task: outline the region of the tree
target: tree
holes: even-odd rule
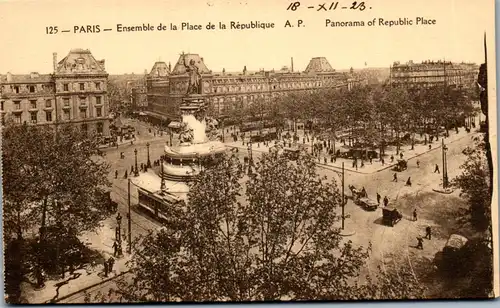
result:
[[[212,167],[203,171],[192,187],[184,214],[182,229],[157,232],[146,237],[133,258],[132,267],[135,277],[132,284],[125,283],[118,292],[127,294],[127,300],[134,301],[152,300],[157,301],[220,301],[312,299],[340,299],[355,295],[356,287],[351,280],[357,276],[367,257],[367,251],[362,248],[356,248],[350,241],[344,242],[339,233],[339,216],[336,211],[340,201],[340,195],[334,183],[328,183],[317,176],[312,158],[304,154],[295,164],[278,154],[264,155],[246,186],[247,202],[240,198],[242,170],[239,160],[234,157],[224,157]]]
[[[18,234],[17,238],[22,239],[22,231],[29,228],[39,231],[39,247],[44,249],[37,252],[38,265],[50,267],[45,269],[52,273],[58,266],[65,265],[65,253],[61,238],[67,239],[74,238],[84,231],[93,230],[99,226],[100,221],[112,214],[103,190],[110,185],[107,179],[109,171],[108,165],[100,156],[97,139],[86,135],[71,125],[39,126],[17,125],[8,124],[5,128],[3,134],[4,149],[3,153],[4,175],[9,181],[4,181],[4,218],[7,223],[5,231],[10,234]],[[59,260],[51,258],[47,253],[50,249],[61,249],[58,254]],[[56,229],[60,238],[46,237],[49,233],[54,233]]]
[[[467,159],[461,167],[463,173],[454,179],[454,184],[461,189],[461,193],[468,201],[469,206],[463,214],[465,219],[478,231],[483,232],[491,228],[491,190],[489,186],[491,174],[489,173],[488,164],[486,156],[485,144],[482,140],[473,148],[468,147],[464,152],[467,157]]]

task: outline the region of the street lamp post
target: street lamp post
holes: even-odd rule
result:
[[[137,157],[137,153],[138,153],[137,149],[134,150],[135,158],[135,165],[134,176],[136,176],[136,178],[139,174],[138,170]]]
[[[164,172],[163,162],[163,159],[161,156],[160,160],[161,168],[161,175],[160,173],[161,179],[161,185],[160,189],[161,191],[165,190]]]
[[[342,202],[341,200],[342,204],[342,230],[344,230],[345,212],[344,213],[345,203],[344,186],[344,162],[342,162]]]
[[[131,196],[130,187],[131,181],[132,180],[128,179],[128,212],[127,216],[128,220],[128,253],[131,254],[131,250],[132,245],[131,240]]]
[[[148,142],[146,143],[147,149],[147,168],[151,168],[150,153],[150,143]]]
[[[448,149],[444,143],[444,139],[442,139],[442,155],[443,173],[443,189],[444,189],[448,186],[448,182],[447,169],[446,153]]]

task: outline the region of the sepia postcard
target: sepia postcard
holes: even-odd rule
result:
[[[329,301],[465,299],[490,299],[498,296],[498,188],[496,73],[494,1],[440,0],[364,0],[188,0],[116,1],[0,0],[0,93],[1,115],[4,302],[14,304]]]

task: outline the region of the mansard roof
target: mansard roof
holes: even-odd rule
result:
[[[155,62],[155,63],[149,74],[152,77],[165,77],[169,75],[170,74],[169,69],[166,63],[164,62]]]
[[[105,65],[105,60],[96,60],[88,49],[72,49],[66,57],[59,61],[57,65],[56,74],[87,74],[106,73],[104,63]]]
[[[208,74],[212,72],[206,67],[206,66],[204,62],[202,57],[201,57],[197,54],[183,54],[182,56],[181,54],[171,73],[173,75],[181,75],[186,73],[186,69],[184,63],[189,64],[191,60],[194,60],[195,64],[198,68],[200,74]]]
[[[327,59],[324,57],[315,57],[310,60],[310,61],[308,65],[305,70],[306,73],[316,73],[329,72],[333,72],[335,71],[329,63]]]

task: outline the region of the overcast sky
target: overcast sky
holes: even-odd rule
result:
[[[303,0],[297,12],[287,11],[289,0],[249,0],[245,1],[201,0],[96,1],[92,0],[78,1],[47,0],[27,1],[17,0],[7,1],[0,0],[0,74],[7,73],[52,72],[52,53],[57,52],[60,60],[73,48],[90,49],[96,59],[105,59],[108,73],[115,74],[149,71],[158,59],[175,64],[181,52],[201,54],[208,68],[214,71],[241,71],[245,64],[249,70],[268,69],[279,69],[285,65],[290,66],[290,58],[294,57],[294,69],[304,70],[311,57],[325,56],[333,68],[341,69],[365,67],[388,67],[395,61],[449,60],[482,63],[484,58],[483,49],[483,37],[485,30],[490,38],[489,51],[494,52],[494,1],[481,1],[481,5],[475,1],[463,0],[414,0],[410,1],[388,0],[365,0],[367,9],[363,11],[341,10],[340,6],[350,6],[351,1],[340,1],[337,10],[326,12],[306,8],[327,1],[321,0]],[[221,21],[229,26],[230,21],[248,22],[252,21],[273,22],[275,29],[179,31],[116,33],[116,24],[133,26],[148,22],[152,25],[187,22],[204,25],[210,21],[217,24]],[[366,23],[374,18],[395,19],[402,17],[414,20],[417,16],[436,20],[435,26],[384,27],[378,26],[368,27]],[[58,26],[59,30],[68,29],[73,31],[73,27],[80,25],[100,25],[101,33],[87,34],[60,33],[53,35],[44,34],[46,26]],[[326,18],[336,21],[364,21],[366,27],[348,28],[324,27]],[[294,23],[299,19],[303,19],[305,27],[284,28],[287,19]],[[111,32],[103,32],[103,28],[113,28]]]

